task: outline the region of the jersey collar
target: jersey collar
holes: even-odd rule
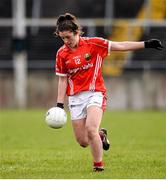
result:
[[[81,37],[80,36],[79,41],[78,47],[84,45],[85,42],[83,38]]]

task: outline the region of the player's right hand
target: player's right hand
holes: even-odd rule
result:
[[[57,107],[64,109],[64,103],[58,103],[57,101]]]

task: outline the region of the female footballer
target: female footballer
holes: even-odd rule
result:
[[[102,74],[102,65],[105,57],[112,51],[124,51],[135,50],[145,48],[149,48],[162,49],[163,47],[160,41],[156,39],[152,39],[147,41],[133,42],[115,42],[107,40],[102,38],[96,37],[91,38],[89,37],[82,37],[82,31],[79,25],[75,16],[69,13],[63,14],[65,15],[60,15],[57,21],[55,34],[63,40],[64,44],[58,51],[56,57],[56,73],[59,77],[58,89],[57,102],[57,106],[64,109],[64,100],[66,95],[68,96],[69,106],[74,134],[77,141],[82,147],[90,146],[93,159],[93,171],[100,171],[104,170],[102,158],[103,154],[103,149],[108,150],[110,145],[107,136],[107,129],[99,129],[102,118],[103,112],[106,107],[106,90],[103,79]]]

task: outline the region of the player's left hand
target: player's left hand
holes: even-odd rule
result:
[[[156,39],[149,39],[151,40],[144,41],[145,45],[145,48],[153,48],[158,50],[162,50],[164,47],[161,42],[160,40]]]

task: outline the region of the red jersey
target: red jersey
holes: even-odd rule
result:
[[[80,37],[79,43],[77,48],[76,50],[72,50],[64,44],[58,51],[56,57],[56,75],[63,76],[67,76],[68,78],[67,94],[68,96],[76,94],[82,91],[99,91],[104,93],[107,91],[106,90],[102,76],[102,66],[103,60],[107,55],[110,48],[110,43],[108,40],[101,38],[96,38]]]

